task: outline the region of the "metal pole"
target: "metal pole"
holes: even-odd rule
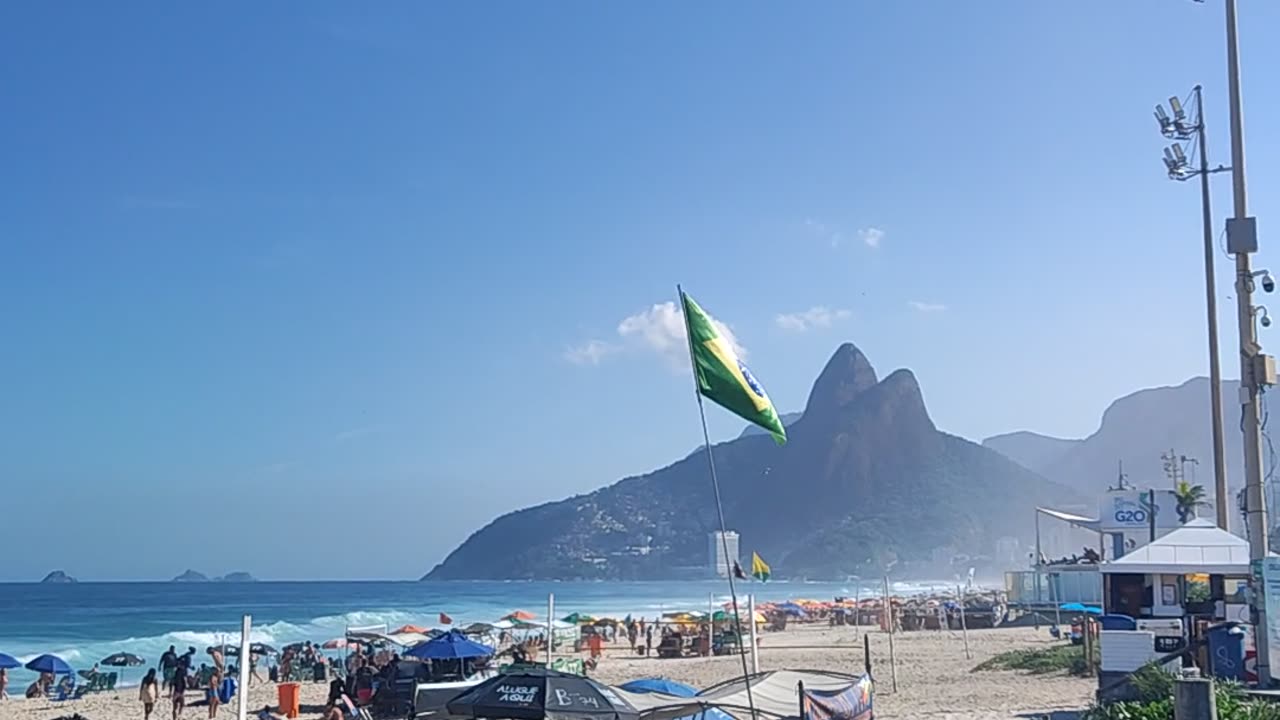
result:
[[[756,622],[754,618],[755,614],[754,594],[748,595],[748,611],[750,622],[750,640],[752,648],[751,656],[753,674],[758,674],[760,671],[759,658],[758,654],[759,648],[757,636],[757,629]]]
[[[1252,277],[1251,260],[1248,252],[1236,252],[1235,256],[1236,266],[1236,289],[1239,331],[1241,374],[1241,423],[1244,445],[1247,527],[1251,562],[1260,563],[1268,554],[1267,520],[1263,494],[1259,398],[1260,388],[1253,368],[1254,358],[1258,355],[1252,308]],[[1233,192],[1233,219],[1241,225],[1247,217],[1247,202],[1236,10],[1236,0],[1225,0],[1227,53]],[[1260,687],[1269,687],[1272,678],[1269,660],[1269,633],[1263,588],[1255,587],[1252,594],[1257,658],[1256,670]]]
[[[1200,155],[1200,169],[1207,319],[1211,400],[1211,418],[1215,488],[1216,518],[1220,529],[1229,530],[1229,507],[1226,471],[1221,391],[1221,376],[1217,320],[1214,241],[1209,182],[1209,163],[1207,154],[1206,124],[1203,110],[1202,87],[1197,84],[1194,89],[1196,102],[1198,140]]]
[[[242,625],[239,666],[239,686],[237,690],[238,700],[238,720],[247,720],[248,712],[248,702],[250,675],[250,644],[251,616],[246,614],[242,618]]]
[[[957,595],[960,614],[960,619],[965,653],[966,659],[972,659],[972,655],[970,650],[967,633],[967,625],[965,613],[964,598],[963,590],[957,585]]]
[[[714,616],[715,612],[714,593],[709,593],[708,635],[708,639],[707,656],[713,655],[714,637]],[[736,605],[734,611],[735,621],[738,616]],[[729,571],[732,572],[732,567]]]
[[[887,621],[889,648],[891,679],[891,685],[893,692],[897,693],[896,659],[894,641],[894,626],[892,610],[889,592],[889,586],[887,576],[884,576],[884,610]]]
[[[546,666],[549,670],[552,664],[552,648],[554,640],[554,594],[550,592],[548,596],[547,637],[547,645]]]
[[[1034,574],[1035,588],[1035,601],[1034,620],[1036,629],[1039,629],[1039,613],[1041,602],[1041,560],[1042,556],[1040,526],[1040,511],[1038,507],[1035,512],[1035,570]]]

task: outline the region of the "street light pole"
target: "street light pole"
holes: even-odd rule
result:
[[[1196,85],[1193,89],[1195,100],[1195,124],[1188,123],[1182,104],[1176,96],[1169,99],[1172,115],[1165,112],[1163,105],[1157,106],[1155,116],[1164,136],[1177,141],[1195,140],[1200,156],[1199,170],[1192,170],[1180,144],[1176,143],[1165,150],[1165,163],[1170,179],[1184,181],[1199,174],[1201,187],[1203,243],[1210,380],[1211,422],[1215,479],[1215,501],[1218,527],[1229,530],[1229,503],[1227,485],[1221,391],[1221,374],[1217,320],[1214,239],[1209,184],[1209,174],[1227,170],[1221,167],[1210,171],[1207,153],[1207,130],[1203,109],[1202,86]],[[1165,467],[1174,481],[1175,489],[1189,459],[1185,456],[1178,457],[1172,449],[1164,457]]]
[[[1256,224],[1247,214],[1242,109],[1238,50],[1236,0],[1225,0],[1233,194],[1233,218],[1228,224],[1228,249],[1235,254],[1241,373],[1241,421],[1244,449],[1247,528],[1252,568],[1254,624],[1258,683],[1262,687],[1270,686],[1269,630],[1260,567],[1268,552],[1267,521],[1261,470],[1262,465],[1259,403],[1261,386],[1258,376],[1259,364],[1266,360],[1257,342],[1252,301],[1253,281],[1250,254],[1257,249]]]
[[[1202,89],[1200,85],[1195,86],[1198,142],[1200,155],[1200,178],[1202,202],[1202,215],[1207,318],[1211,401],[1211,424],[1212,430],[1216,517],[1218,526],[1224,530],[1229,530],[1229,500],[1225,461],[1225,450],[1221,392],[1221,375],[1217,321],[1214,238],[1211,209],[1209,178],[1210,172],[1207,154],[1206,123],[1203,110]]]

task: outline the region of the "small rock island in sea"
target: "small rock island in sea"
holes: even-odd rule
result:
[[[46,575],[41,581],[41,583],[61,584],[76,583],[77,579],[60,570],[54,570]]]
[[[189,569],[182,574],[172,579],[171,582],[184,583],[222,582],[233,583],[243,583],[256,582],[256,578],[246,572],[232,572],[220,577],[212,578],[202,573]]]

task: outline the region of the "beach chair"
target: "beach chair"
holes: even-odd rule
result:
[[[118,672],[108,672],[105,677],[105,686],[103,689],[107,691],[114,691],[118,680]]]

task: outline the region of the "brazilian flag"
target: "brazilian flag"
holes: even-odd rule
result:
[[[779,446],[786,442],[785,429],[773,405],[762,386],[738,357],[728,340],[717,330],[712,319],[690,296],[680,292],[689,338],[695,376],[699,392],[705,397],[746,420],[768,431]]]

